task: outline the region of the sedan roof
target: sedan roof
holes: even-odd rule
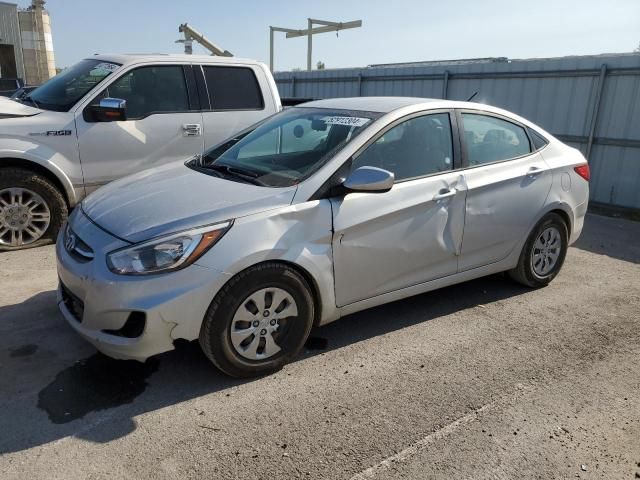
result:
[[[337,98],[313,101],[297,105],[297,107],[307,107],[377,112],[385,114],[402,109],[410,111],[416,111],[442,109],[465,109],[498,114],[519,122],[543,134],[548,137],[553,135],[528,120],[514,113],[489,105],[472,102],[429,98],[407,97],[353,97],[349,98]]]
[[[297,106],[333,109],[359,110],[383,113],[387,113],[400,108],[409,106],[434,102],[442,103],[442,100],[438,99],[411,97],[381,97],[366,97],[336,98],[312,101]]]

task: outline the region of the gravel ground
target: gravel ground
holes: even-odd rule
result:
[[[228,478],[257,479],[324,478],[328,479],[521,478],[580,478],[631,479],[640,474],[640,223],[591,215],[579,243],[570,249],[563,271],[549,287],[534,292],[516,285],[499,275],[440,290],[353,315],[314,332],[306,354],[277,374],[251,381],[227,379],[210,366],[195,344],[186,344],[145,364],[114,361],[98,354],[73,333],[60,316],[55,305],[56,278],[53,247],[0,254],[0,472],[3,479]]]

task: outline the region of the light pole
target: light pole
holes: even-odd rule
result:
[[[286,33],[286,38],[294,38],[303,36],[307,36],[307,71],[312,70],[312,36],[315,34],[344,30],[344,29],[357,28],[362,26],[362,20],[346,22],[334,22],[308,18],[308,24],[306,30],[284,28],[280,27],[270,26],[270,68],[273,73],[274,67],[274,32],[282,32]],[[313,25],[322,25],[319,27],[313,27]]]

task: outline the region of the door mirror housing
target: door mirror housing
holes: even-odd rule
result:
[[[127,120],[126,107],[126,100],[108,97],[100,100],[99,105],[90,105],[87,110],[88,116],[87,120],[95,122],[103,122],[122,121]]]
[[[395,177],[393,173],[380,168],[369,166],[362,166],[351,172],[342,185],[349,192],[358,192],[383,193],[392,189],[395,180]]]

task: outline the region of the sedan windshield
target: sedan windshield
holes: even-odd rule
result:
[[[297,184],[308,177],[320,168],[333,156],[362,131],[364,127],[382,114],[371,112],[298,107],[285,110],[205,153],[197,164],[192,163],[192,167],[204,170],[229,179],[271,187],[284,187]]]
[[[29,94],[21,98],[22,102],[29,103],[41,109],[59,111],[67,111],[88,92],[101,82],[120,66],[119,64],[92,59],[86,59],[65,70],[34,90]]]

